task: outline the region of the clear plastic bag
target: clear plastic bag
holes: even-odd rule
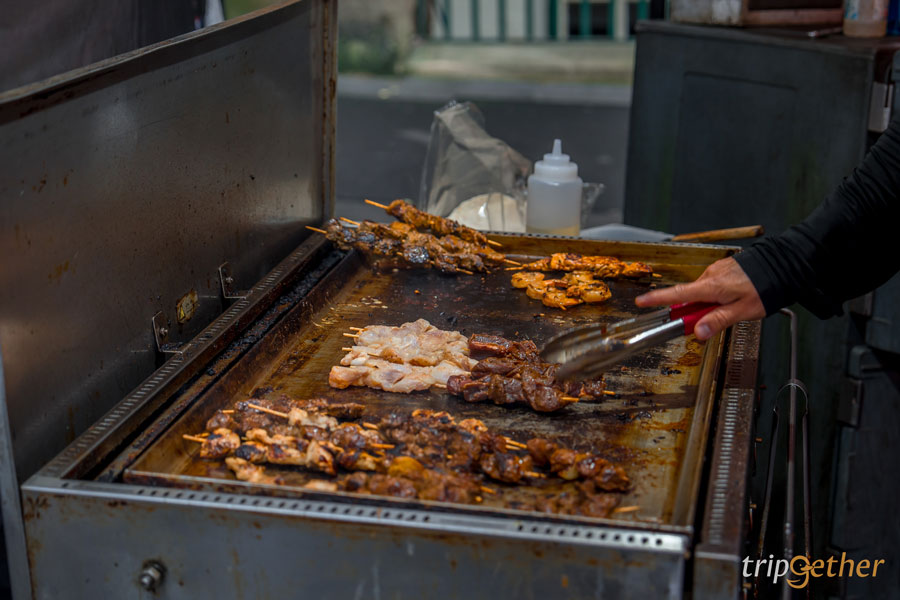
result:
[[[448,216],[466,201],[482,196],[500,211],[490,210],[490,214],[507,215],[499,221],[495,217],[490,225],[500,230],[512,231],[516,221],[524,222],[525,190],[532,163],[503,141],[489,135],[484,128],[484,117],[475,105],[469,102],[460,103],[453,101],[435,112],[423,170],[417,207],[438,216]]]

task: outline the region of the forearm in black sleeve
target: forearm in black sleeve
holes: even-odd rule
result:
[[[858,167],[806,220],[777,236],[766,238],[735,257],[756,288],[769,315],[797,301],[822,319],[841,314],[843,302],[873,289],[889,279],[900,267],[900,165],[900,120],[894,119]]]

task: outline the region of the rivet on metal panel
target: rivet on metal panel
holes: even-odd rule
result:
[[[236,291],[234,287],[234,281],[235,281],[228,262],[225,262],[219,266],[219,276],[223,297],[227,300],[234,300],[245,299],[250,295],[252,290],[248,291]]]
[[[167,354],[178,354],[183,356],[188,352],[190,345],[188,344],[172,343],[168,342],[168,337],[170,330],[170,326],[168,320],[163,312],[159,311],[153,317],[151,322],[157,349],[160,353]]]
[[[151,560],[144,563],[142,570],[139,576],[139,585],[145,590],[151,592],[155,592],[162,582],[165,574],[165,567],[157,561]]]

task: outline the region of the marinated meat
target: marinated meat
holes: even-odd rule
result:
[[[217,429],[223,428],[231,430],[236,430],[238,427],[231,415],[223,412],[222,410],[218,410],[206,423],[206,429],[209,431],[213,431]]]
[[[258,484],[273,484],[280,485],[284,483],[282,478],[267,475],[264,468],[237,457],[226,457],[225,462],[226,466],[234,473],[236,478],[240,480]]]
[[[241,445],[240,436],[229,429],[223,428],[217,428],[205,439],[201,446],[200,453],[201,458],[219,459],[229,455]]]
[[[606,278],[616,278],[620,277],[635,278],[653,274],[652,268],[641,262],[627,263],[613,257],[603,256],[584,256],[572,253],[557,253],[548,257],[527,264],[523,267],[525,271],[575,271],[590,272],[598,276]]]
[[[550,464],[550,457],[560,446],[543,438],[531,438],[526,443],[527,449],[535,464],[539,466],[546,466]]]

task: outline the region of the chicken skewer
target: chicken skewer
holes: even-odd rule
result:
[[[330,441],[310,441],[257,428],[247,430],[244,441],[233,431],[220,427],[206,436],[184,436],[189,440],[201,444],[201,455],[210,458],[221,458],[238,479],[253,483],[284,485],[284,477],[266,474],[263,464],[297,466],[331,475],[339,468],[355,472],[335,480],[314,480],[303,484],[303,488],[320,491],[346,491],[461,503],[478,503],[484,500],[479,494],[498,496],[499,490],[481,484],[481,476],[503,484],[514,485],[528,480],[556,478],[575,486],[572,491],[537,497],[537,510],[600,517],[610,515],[619,503],[619,493],[628,490],[630,483],[623,470],[598,456],[572,450],[545,439],[533,438],[524,444],[492,431],[478,419],[467,419],[457,422],[449,413],[417,408],[407,415],[391,414],[376,425],[339,424]],[[378,459],[356,451],[370,444],[365,435],[392,442],[381,446],[395,451],[394,457]],[[267,410],[258,413],[287,421],[290,413],[251,402],[234,412]],[[321,462],[326,455],[334,458],[332,463]],[[621,513],[638,509],[625,506]]]
[[[389,261],[393,264],[406,267],[432,267],[446,273],[457,273],[474,274],[467,267],[484,272],[488,271],[483,260],[478,255],[449,253],[433,240],[417,238],[415,243],[407,239],[399,239],[392,237],[380,237],[369,231],[344,227],[334,218],[325,223],[325,229],[306,227],[309,229],[325,235],[340,248],[345,250],[357,249],[382,261]]]
[[[508,270],[541,271],[589,271],[600,277],[607,278],[638,278],[651,275],[653,272],[651,267],[641,262],[628,263],[613,257],[605,256],[587,256],[571,253],[556,253],[548,257],[523,265],[519,269],[512,268]]]
[[[453,234],[447,234],[439,237],[429,233],[418,232],[414,226],[401,222],[394,222],[389,225],[366,220],[360,222],[341,217],[341,221],[357,227],[359,231],[365,231],[370,232],[380,237],[384,237],[424,244],[435,242],[447,252],[454,254],[470,254],[480,256],[489,265],[498,266],[505,263],[521,267],[521,263],[509,259],[489,246],[465,240]]]
[[[499,242],[492,241],[482,233],[452,220],[430,214],[420,210],[403,200],[394,200],[389,206],[366,199],[366,203],[383,209],[390,215],[407,224],[417,228],[426,228],[431,230],[437,235],[441,236],[453,234],[464,240],[484,245],[502,246]]]

